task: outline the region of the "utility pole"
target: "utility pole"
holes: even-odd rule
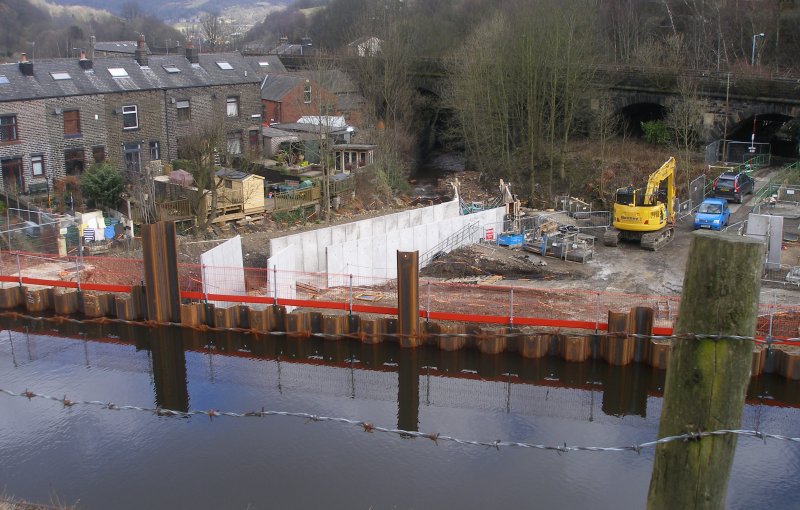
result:
[[[693,234],[687,262],[682,295],[667,372],[658,438],[694,432],[739,429],[750,374],[754,343],[752,339],[732,338],[738,336],[751,337],[755,335],[760,285],[764,256],[764,246],[761,241],[731,234],[698,231]],[[725,497],[736,445],[736,435],[707,436],[696,440],[666,442],[657,446],[648,497],[647,510],[663,510],[679,508],[721,510],[725,508]],[[712,338],[697,338],[692,335],[719,335]]]

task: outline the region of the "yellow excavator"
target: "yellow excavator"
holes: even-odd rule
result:
[[[609,227],[603,238],[605,246],[617,246],[620,240],[625,240],[639,242],[642,248],[655,251],[669,242],[673,235],[675,215],[675,187],[674,183],[675,157],[670,157],[661,167],[650,175],[645,189],[629,187],[621,188],[616,191],[613,209],[613,227]]]

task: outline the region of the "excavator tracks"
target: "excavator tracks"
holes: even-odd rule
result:
[[[621,235],[621,231],[613,227],[609,227],[604,234],[603,239],[603,243],[605,246],[609,246],[613,247],[618,245]]]
[[[671,241],[673,237],[674,229],[670,227],[654,232],[642,234],[640,243],[642,248],[647,250],[656,251]]]

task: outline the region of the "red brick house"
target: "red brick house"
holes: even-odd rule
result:
[[[302,116],[338,115],[337,96],[310,78],[287,74],[273,74],[266,77],[261,87],[262,109],[262,117],[264,125],[291,123],[295,122]]]

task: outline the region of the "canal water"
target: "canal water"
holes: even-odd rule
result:
[[[65,406],[51,400],[0,395],[0,492],[37,503],[78,503],[81,509],[193,508],[198,509],[324,508],[339,509],[644,508],[654,452],[558,452],[508,447],[490,448],[365,430],[362,426],[292,417],[170,417],[137,410],[110,410],[98,405]],[[656,438],[665,373],[643,366],[611,367],[602,363],[568,364],[556,359],[525,360],[517,356],[481,356],[471,351],[448,353],[432,349],[402,350],[393,344],[369,346],[355,342],[196,332],[180,329],[3,321],[0,336],[0,388],[18,393],[27,390],[60,398],[175,410],[284,411],[368,421],[374,425],[482,441],[501,440],[553,445],[617,446],[638,444]],[[728,509],[798,508],[800,445],[783,441],[739,438],[727,500]],[[779,377],[764,376],[751,383],[742,427],[800,437],[800,387]]]

